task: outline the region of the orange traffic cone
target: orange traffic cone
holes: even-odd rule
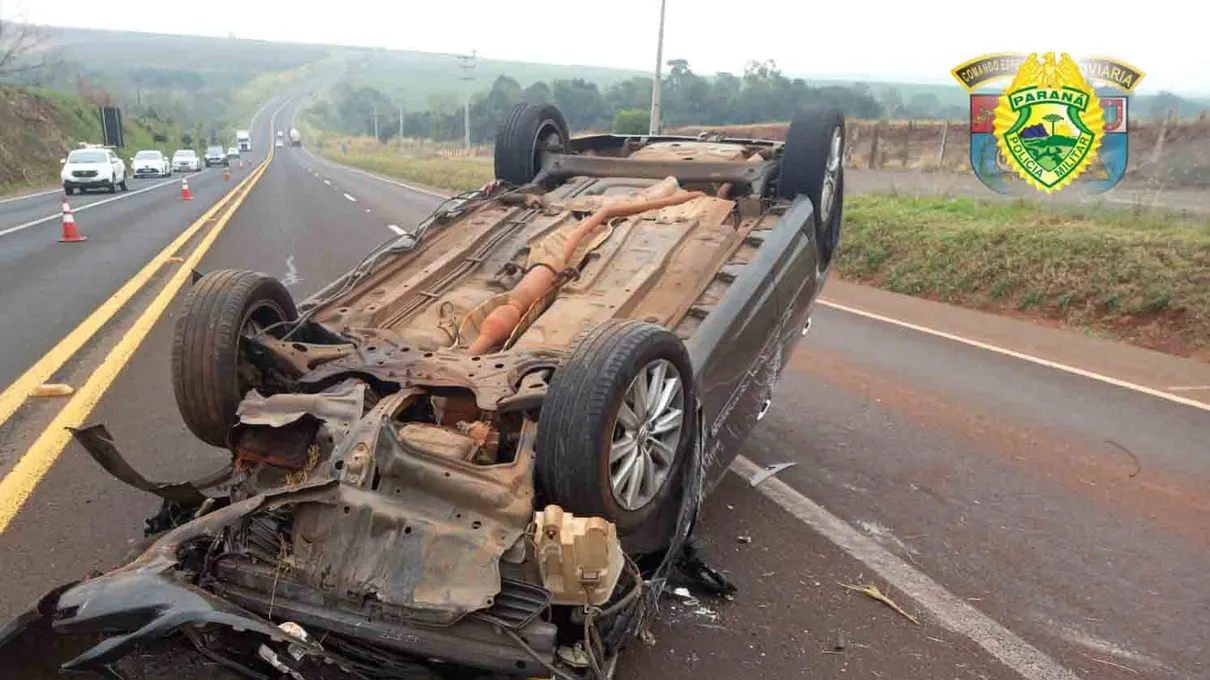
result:
[[[59,241],[67,243],[87,241],[87,237],[81,235],[78,230],[71,210],[65,196],[62,203],[62,235]]]
[[[225,166],[224,171],[224,181],[230,181],[231,176],[230,172],[230,168]]]
[[[187,179],[185,177],[182,181],[181,200],[193,200],[193,196],[188,186]]]

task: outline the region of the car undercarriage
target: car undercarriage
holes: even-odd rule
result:
[[[229,452],[229,461],[205,480],[165,483],[150,482],[124,462],[115,437],[100,424],[73,431],[78,442],[115,478],[163,499],[159,512],[145,522],[146,548],[114,570],[56,589],[0,632],[0,652],[10,653],[43,637],[74,641],[62,668],[121,678],[145,677],[151,647],[188,651],[233,678],[339,678],[610,677],[619,652],[655,617],[669,579],[691,579],[721,595],[735,588],[697,558],[692,537],[700,505],[766,409],[786,357],[804,333],[839,237],[843,199],[843,117],[832,111],[800,113],[786,142],[607,135],[571,138],[557,108],[522,104],[504,123],[496,141],[496,182],[451,198],[411,231],[384,243],[343,276],[297,305],[278,281],[255,271],[220,270],[197,277],[178,317],[173,348],[173,387],[184,423],[202,442]]]

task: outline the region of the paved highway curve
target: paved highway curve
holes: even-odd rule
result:
[[[701,536],[707,557],[741,587],[733,601],[669,599],[650,646],[637,642],[622,661],[619,678],[1099,678],[1207,678],[1205,612],[1210,606],[1204,575],[1210,573],[1209,410],[1198,406],[1210,393],[1207,367],[1061,331],[833,283],[824,292],[829,301],[1037,357],[1042,363],[824,305],[777,388],[773,408],[747,443],[742,460],[709,500]],[[318,159],[305,149],[282,148],[200,263],[199,271],[244,266],[279,276],[300,299],[343,272],[370,248],[428,213],[440,198]],[[73,443],[46,474],[0,538],[0,553],[11,568],[0,570],[0,615],[9,616],[50,586],[120,560],[155,501],[110,479]],[[20,310],[40,332],[5,324],[1,346],[22,356],[4,359],[0,384],[19,374],[201,212],[202,206],[171,204],[192,211],[131,228],[117,216],[109,229],[79,217],[86,233],[114,239],[112,249],[93,256],[57,243],[42,262],[54,275],[18,290],[0,284],[3,309]],[[191,438],[176,412],[169,379],[170,335],[177,296],[97,405],[87,422],[105,422],[132,463],[154,480],[205,474],[226,455]],[[42,402],[27,406],[7,431],[6,455],[18,458],[52,414]],[[1046,360],[1163,391],[1159,374],[1185,376],[1189,404],[1046,365]],[[842,585],[876,584],[920,623]],[[755,489],[746,480],[754,465],[797,463]],[[17,282],[42,270],[15,259],[0,265],[0,276]],[[116,255],[134,250],[151,233],[160,239],[140,257]],[[94,367],[84,358],[73,371],[86,377]],[[300,100],[290,100],[278,116],[292,116]],[[203,178],[195,192],[218,189]],[[1140,377],[1137,366],[1157,367]]]

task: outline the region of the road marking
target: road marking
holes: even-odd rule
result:
[[[170,179],[163,182],[137,190],[125,192],[105,199],[82,205],[72,209],[73,214],[85,211],[91,208],[147,192],[177,182]],[[61,219],[62,212],[54,214],[5,229],[0,231],[0,237],[13,233],[57,219]],[[200,176],[207,171],[202,171],[194,176]]]
[[[4,424],[26,400],[33,390],[48,379],[57,371],[105,325],[113,316],[125,306],[160,269],[164,264],[175,259],[174,254],[187,243],[249,178],[245,178],[235,189],[222,197],[121,287],[48,352],[0,394],[0,425]]]
[[[99,366],[0,482],[0,533],[4,532],[39,482],[51,468],[72,437],[68,427],[79,427],[95,407],[179,291],[190,278],[194,269],[269,165],[272,155],[252,176],[246,191],[228,204],[225,212],[126,333],[111,350]]]
[[[60,186],[59,188],[51,189],[35,193],[21,195],[0,200],[0,204],[4,204],[38,197],[48,195],[55,193],[63,193],[63,190]]]
[[[130,328],[109,352],[101,363],[0,482],[0,535],[4,532],[42,479],[59,457],[71,438],[69,427],[79,427],[92,411],[179,291],[191,277],[193,271],[268,168],[273,159],[273,152],[271,148],[267,157],[236,189],[244,189],[242,194],[225,203],[225,211]],[[290,102],[288,98],[273,114],[274,118]]]
[[[1187,391],[1210,390],[1210,385],[1202,385],[1198,386],[1174,386],[1166,388],[1167,390],[1172,391]]]
[[[820,299],[816,301],[821,305],[879,321],[895,325],[1014,358],[1118,387],[1131,390],[1179,404],[1210,412],[1210,404],[1138,384],[1005,348],[877,314],[861,310],[825,300]]]
[[[344,197],[348,200],[352,202],[356,202],[357,200],[356,198],[347,193],[343,193]]]
[[[408,232],[397,225],[393,224],[388,224],[387,228],[391,230],[397,234],[402,236],[408,233]]]
[[[1076,680],[1077,676],[1045,653],[1033,646],[880,545],[876,542],[777,478],[770,478],[754,489],[775,503],[894,585],[928,611],[940,625],[975,642],[993,656],[1028,680]],[[731,466],[731,470],[745,479],[763,468],[740,455]]]
[[[327,185],[331,185],[331,184],[330,180],[324,178],[323,183]]]

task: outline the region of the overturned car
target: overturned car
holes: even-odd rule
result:
[[[130,678],[156,647],[188,651],[234,678],[609,677],[623,643],[641,631],[673,571],[710,569],[693,560],[691,537],[702,497],[728,466],[748,432],[765,415],[785,358],[809,327],[811,307],[826,279],[842,224],[844,121],[839,111],[804,111],[794,119],[784,142],[718,137],[592,135],[573,138],[556,108],[521,104],[498,130],[494,183],[452,198],[409,232],[384,243],[344,275],[298,305],[279,282],[263,274],[228,269],[196,279],[177,318],[172,361],[174,388],[183,421],[199,439],[230,452],[230,463],[204,481],[152,483],[126,465],[103,425],[78,430],[75,437],[115,477],[164,498],[160,511],[147,521],[147,548],[122,567],[57,589],[0,631],[5,650],[26,649],[23,665],[52,639],[73,641],[61,668]]]

